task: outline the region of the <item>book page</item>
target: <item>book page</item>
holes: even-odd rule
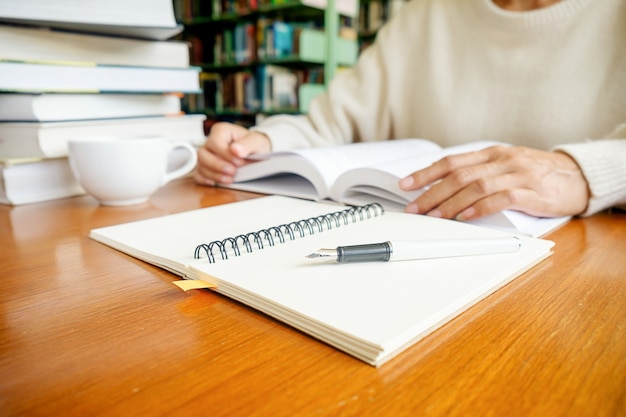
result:
[[[532,216],[518,211],[510,210],[503,211],[468,222],[476,225],[499,228],[506,230],[517,230],[530,236],[541,237],[563,225],[568,222],[571,218],[570,216],[555,217],[553,218]]]
[[[365,166],[345,172],[336,179],[331,191],[331,198],[336,201],[347,202],[357,194],[369,194],[390,200],[396,203],[401,203],[405,205],[410,201],[416,198],[427,189],[408,192],[401,190],[398,184],[401,179],[416,171],[427,167],[446,156],[479,150],[501,143],[485,141],[483,142],[476,142],[418,154],[404,154],[401,158],[366,167]]]
[[[215,263],[199,262],[190,266],[190,275],[216,285],[219,292],[256,308],[372,364],[382,363],[468,306],[499,288],[523,270],[549,254],[550,242],[523,237],[523,249],[515,253],[408,261],[344,264],[306,259],[306,255],[320,248],[333,248],[337,246],[397,240],[496,237],[511,234],[457,222],[399,213],[388,213],[307,236],[223,261],[219,258]],[[297,212],[304,201],[281,204],[286,211]]]
[[[262,248],[253,240],[251,253],[242,248],[238,257],[227,247],[228,258],[223,260],[218,251],[212,264],[206,254],[195,260],[193,255],[198,245],[246,234],[281,225],[347,209],[343,206],[275,196],[256,199],[92,230],[90,236],[100,242],[188,278],[200,279],[218,287],[216,291],[274,317],[373,365],[380,365],[474,303],[490,294],[550,254],[552,242],[520,236],[522,246],[518,252],[487,255],[407,261],[345,264],[307,259],[306,255],[323,247],[380,242],[390,240],[503,237],[511,233],[451,221],[401,213],[393,213],[347,216],[347,221],[331,222],[320,227],[316,222],[309,222],[312,228],[304,227],[304,234],[281,240],[272,232],[273,245],[264,238]]]
[[[387,210],[396,211],[403,211],[405,206],[426,191],[428,187],[419,190],[407,191],[401,190],[398,184],[400,180],[415,171],[428,166],[447,155],[473,151],[503,143],[491,142],[476,142],[470,144],[447,148],[440,152],[414,157],[409,157],[376,165],[372,167],[363,167],[351,170],[338,177],[331,191],[331,198],[342,203],[357,205],[377,202],[383,205]],[[531,216],[521,212],[509,210],[504,211],[468,222],[478,225],[516,231],[532,236],[539,237],[567,222],[570,217],[542,218]]]
[[[330,189],[337,178],[342,174],[358,167],[369,166],[383,162],[397,159],[401,156],[410,155],[430,154],[441,149],[439,146],[429,141],[418,139],[399,140],[349,144],[349,145],[303,149],[257,155],[250,158],[257,161],[239,168],[235,177],[235,184],[224,186],[231,188],[265,193],[286,195],[317,200],[324,199],[330,196]],[[300,180],[292,181],[284,178],[285,174],[297,175],[311,184],[305,184]],[[255,184],[254,182],[263,178],[267,178]],[[301,186],[301,190],[296,189]]]

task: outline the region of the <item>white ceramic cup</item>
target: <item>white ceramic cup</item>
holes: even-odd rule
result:
[[[80,185],[103,205],[119,206],[142,203],[148,200],[152,194],[165,184],[190,172],[195,168],[197,161],[196,149],[187,142],[175,142],[157,137],[113,138],[105,137],[72,140],[68,143],[69,159],[72,170]],[[188,156],[174,169],[168,172],[168,163],[174,154],[180,158],[181,150]]]

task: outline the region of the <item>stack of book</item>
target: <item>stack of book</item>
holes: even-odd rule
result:
[[[190,65],[188,44],[170,39],[183,30],[176,21],[171,0],[113,0],[105,2],[83,2],[76,0],[57,0],[51,3],[44,0],[3,0],[0,4],[0,203],[17,205],[67,197],[83,193],[71,172],[67,157],[67,142],[75,138],[106,136],[122,137],[159,136],[174,140],[185,140],[197,146],[204,141],[204,115],[184,114],[180,106],[183,95],[200,93],[199,69]]]

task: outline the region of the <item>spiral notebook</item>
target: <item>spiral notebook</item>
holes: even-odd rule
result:
[[[187,279],[202,281],[219,293],[252,307],[374,366],[381,365],[474,304],[503,286],[551,254],[552,242],[517,234],[522,243],[520,250],[512,253],[408,261],[341,264],[335,262],[306,259],[306,255],[320,248],[394,240],[501,237],[515,234],[458,222],[396,212],[385,212],[375,205],[349,207],[279,196],[269,196],[92,230],[89,237]]]

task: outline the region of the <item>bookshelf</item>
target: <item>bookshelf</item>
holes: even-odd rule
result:
[[[194,0],[175,0],[176,17],[185,27],[183,37],[191,44],[191,62],[202,68],[201,79],[203,94],[189,97],[186,103],[188,112],[203,113],[215,121],[224,120],[247,125],[255,124],[261,117],[281,113],[296,114],[306,112],[311,99],[325,90],[326,84],[334,75],[338,68],[353,65],[358,55],[358,43],[356,25],[358,10],[357,0],[216,0],[209,2]]]

